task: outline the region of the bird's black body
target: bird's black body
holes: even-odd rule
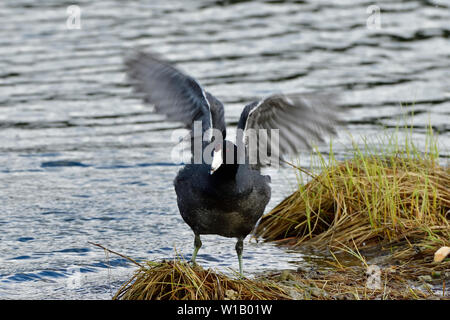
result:
[[[270,178],[262,175],[256,170],[252,170],[247,164],[238,165],[235,175],[233,170],[227,170],[225,166],[219,170],[225,170],[222,172],[218,171],[210,175],[210,165],[204,164],[187,164],[178,174],[174,181],[175,188],[179,210],[184,220],[196,234],[215,234],[227,237],[245,238],[251,231],[264,212],[266,206],[270,199],[271,191],[269,184]]]

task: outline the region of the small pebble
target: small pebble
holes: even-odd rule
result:
[[[291,273],[289,270],[283,270],[280,275],[280,281],[295,280],[295,278]]]
[[[310,292],[311,296],[318,297],[324,296],[324,291],[318,288],[313,287],[313,288],[310,289]]]
[[[438,250],[435,252],[434,257],[434,262],[442,262],[450,253],[450,247],[444,247],[446,246],[442,247]]]
[[[432,277],[429,275],[421,275],[423,276],[419,276],[418,279],[423,282],[432,282]]]

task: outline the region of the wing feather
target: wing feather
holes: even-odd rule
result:
[[[335,127],[339,121],[337,114],[338,110],[334,103],[335,96],[307,94],[303,95],[287,95],[277,94],[246,106],[241,115],[237,128],[243,130],[243,134],[237,135],[237,143],[243,143],[247,150],[249,141],[247,138],[249,130],[255,130],[264,129],[268,130],[269,134],[267,138],[264,137],[258,141],[258,148],[260,143],[268,143],[268,154],[278,151],[278,155],[297,153],[303,149],[310,150],[313,143],[324,142],[324,136],[337,134]],[[272,149],[276,147],[271,145],[270,138],[270,129],[279,129],[279,141],[278,150]],[[258,158],[257,167],[267,165],[268,158],[263,155]]]
[[[205,91],[195,79],[177,69],[167,62],[152,54],[138,51],[129,56],[125,61],[127,75],[136,93],[138,93],[145,103],[151,104],[155,113],[165,115],[166,120],[180,122],[191,131],[183,140],[191,144],[191,151],[193,151],[194,139],[202,139],[205,132],[210,128],[215,128],[221,130],[225,139],[226,133],[224,115],[224,109],[222,103],[210,93]],[[202,125],[201,133],[193,132],[194,124],[195,121],[201,121]],[[200,146],[204,147],[203,140]]]
[[[136,52],[125,61],[127,74],[134,89],[143,99],[147,103],[153,105],[155,113],[166,115],[166,120],[182,122],[187,128],[192,129],[194,121],[202,121],[202,130],[203,132],[215,125],[221,129],[225,129],[223,105],[211,94],[205,91],[195,79],[175,68],[169,63],[150,53]]]

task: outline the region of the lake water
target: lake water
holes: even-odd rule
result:
[[[227,124],[234,126],[244,105],[258,98],[277,92],[339,92],[346,128],[341,128],[333,146],[338,156],[344,157],[352,137],[360,142],[363,136],[374,137],[385,129],[395,128],[405,113],[414,114],[409,117],[417,144],[422,146],[427,125],[431,124],[439,137],[442,161],[448,163],[450,134],[450,4],[447,0],[397,1],[376,1],[380,14],[370,1],[196,1],[190,0],[112,1],[75,1],[81,11],[80,29],[76,29],[77,21],[68,15],[67,7],[74,3],[61,1],[1,0],[0,8],[0,299],[110,299],[121,284],[130,277],[135,268],[125,260],[88,244],[91,240],[135,259],[161,260],[174,257],[175,251],[189,259],[193,246],[193,233],[179,216],[172,182],[180,166],[171,162],[171,134],[180,124],[164,122],[132,94],[124,74],[123,59],[135,46],[158,52],[198,79],[205,88],[224,102]],[[246,238],[244,249],[244,271],[249,275],[259,271],[280,268],[295,268],[304,262],[303,255]],[[233,239],[205,235],[198,259],[199,264],[226,272],[238,268]],[[273,195],[267,212],[296,188],[296,175],[291,168],[271,172]],[[300,164],[309,165],[309,154],[300,156]]]

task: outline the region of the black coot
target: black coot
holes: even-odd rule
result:
[[[200,238],[201,234],[215,234],[227,237],[237,238],[236,249],[239,261],[239,269],[242,276],[242,262],[243,240],[252,230],[263,213],[271,195],[270,177],[261,175],[260,168],[269,164],[283,154],[294,154],[303,148],[310,148],[310,141],[322,141],[323,134],[335,134],[334,125],[338,122],[329,96],[305,94],[301,95],[294,94],[288,95],[277,94],[245,106],[239,120],[235,144],[227,140],[223,105],[219,100],[202,88],[196,80],[175,68],[170,64],[152,54],[136,52],[126,60],[127,72],[136,92],[142,95],[145,102],[153,105],[156,113],[166,115],[167,120],[182,122],[191,132],[191,140],[192,162],[180,170],[174,181],[178,205],[182,217],[195,233],[194,250],[191,260],[195,263],[196,255],[202,244]],[[207,129],[215,129],[218,133],[205,141],[202,135],[207,133]],[[206,147],[210,153],[210,161],[201,156]],[[267,135],[257,136],[260,129],[269,130]],[[260,153],[261,142],[267,146],[267,152]],[[201,136],[194,129],[195,121],[200,126]],[[271,129],[279,129],[274,132],[272,141]],[[194,150],[194,145],[200,146],[200,150]]]

